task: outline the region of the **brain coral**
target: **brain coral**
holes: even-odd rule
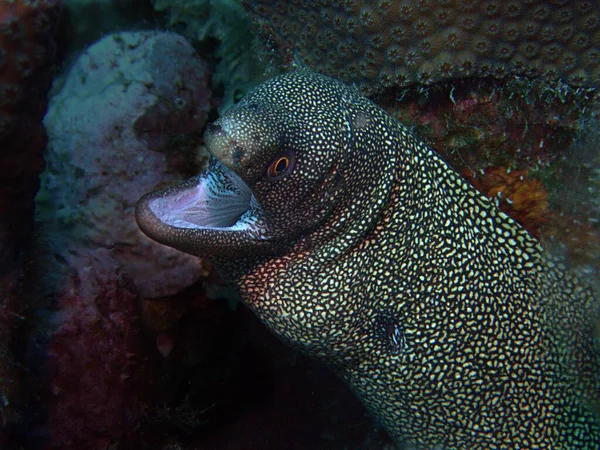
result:
[[[367,92],[387,87],[415,84],[430,84],[453,78],[476,76],[491,76],[502,78],[509,74],[560,78],[574,85],[593,85],[600,78],[600,9],[597,0],[486,0],[407,0],[403,1],[381,0],[292,0],[286,3],[267,0],[241,0],[262,29],[279,48],[298,55],[305,64],[319,71],[359,85]]]

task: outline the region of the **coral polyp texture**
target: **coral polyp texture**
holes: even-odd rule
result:
[[[591,85],[600,79],[600,12],[597,0],[568,1],[564,0],[539,1],[533,0],[500,1],[450,0],[365,1],[355,0],[294,0],[286,3],[267,0],[242,0],[243,4],[258,23],[259,27],[280,50],[299,57],[303,63],[318,71],[358,85],[367,93],[383,88],[416,84],[430,84],[459,77],[488,76],[503,78],[508,75],[544,76],[562,79],[574,85]]]

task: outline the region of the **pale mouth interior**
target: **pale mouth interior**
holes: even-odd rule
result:
[[[172,227],[185,228],[238,231],[247,229],[249,224],[254,222],[252,212],[256,207],[257,203],[250,189],[238,175],[217,161],[213,159],[208,170],[199,176],[198,184],[188,189],[174,191],[172,195],[161,196],[150,201],[148,206],[159,220]]]

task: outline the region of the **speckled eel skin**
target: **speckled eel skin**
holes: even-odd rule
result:
[[[600,384],[598,343],[593,339],[597,304],[590,289],[576,282],[545,257],[539,243],[452,170],[435,152],[357,91],[333,79],[301,69],[265,82],[207,129],[206,145],[213,157],[207,171],[181,185],[142,197],[135,214],[142,231],[157,241],[192,254],[210,258],[224,278],[236,285],[245,304],[282,340],[324,361],[345,381],[403,449],[600,449],[600,426],[595,415]]]

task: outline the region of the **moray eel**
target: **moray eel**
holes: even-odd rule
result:
[[[154,240],[191,254],[210,258],[222,276],[236,286],[244,303],[283,341],[323,360],[342,378],[402,448],[431,449],[535,448],[562,449],[600,449],[600,428],[593,408],[599,392],[598,347],[592,333],[598,305],[590,289],[573,280],[545,256],[538,242],[448,166],[439,155],[356,90],[335,80],[303,69],[272,79],[259,86],[207,129],[205,143],[212,157],[207,172],[178,186],[142,197],[135,211],[140,229]]]

